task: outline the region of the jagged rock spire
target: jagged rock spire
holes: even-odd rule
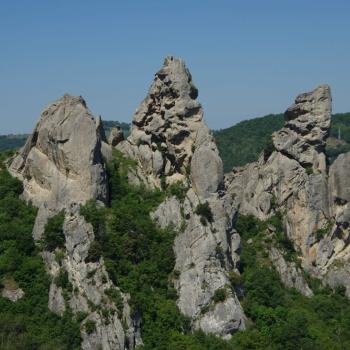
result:
[[[51,104],[42,112],[36,127],[23,148],[15,158],[9,168],[12,173],[25,179],[25,197],[39,204],[53,202],[55,207],[64,207],[73,201],[79,203],[91,198],[96,198],[102,201],[107,201],[107,188],[106,175],[103,167],[100,149],[100,136],[96,129],[95,120],[87,107],[84,98],[65,94],[62,98]]]
[[[166,57],[163,66],[157,73],[147,95],[135,113],[131,134],[126,142],[119,143],[118,148],[133,158],[139,160],[142,168],[138,175],[145,182],[155,186],[160,186],[161,178],[165,179],[167,183],[190,180],[199,194],[206,196],[216,191],[223,177],[222,164],[215,144],[209,130],[203,120],[203,112],[202,107],[196,99],[198,95],[198,90],[193,84],[191,75],[182,60],[171,57]]]
[[[330,87],[327,85],[321,85],[310,92],[301,94],[295,98],[295,103],[285,111],[285,127],[273,134],[273,142],[276,149],[282,153],[296,160],[304,166],[313,167],[314,170],[325,171],[326,167],[325,157],[324,153],[326,142],[329,132],[331,117],[331,103],[332,101]]]

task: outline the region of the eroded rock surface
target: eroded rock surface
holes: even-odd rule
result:
[[[285,125],[281,130],[274,133],[272,137],[273,143],[271,148],[263,153],[258,161],[241,168],[234,169],[225,179],[227,191],[235,197],[236,204],[242,214],[251,214],[264,221],[278,211],[283,212],[285,230],[302,260],[303,267],[315,277],[319,278],[333,286],[345,285],[350,297],[349,252],[348,240],[350,211],[348,207],[349,193],[349,154],[340,155],[330,168],[328,173],[325,161],[325,142],[329,132],[331,113],[331,96],[329,86],[322,85],[311,92],[299,95],[293,105],[285,112]],[[280,264],[281,281],[288,281],[290,277],[288,271]],[[281,259],[274,253],[272,259],[277,262]]]
[[[74,314],[84,313],[84,319],[81,326],[82,350],[108,350],[132,348],[142,343],[138,325],[131,319],[128,301],[129,296],[122,294],[109,278],[102,257],[97,261],[89,261],[88,256],[89,249],[94,240],[93,228],[79,213],[80,205],[91,199],[95,199],[103,205],[108,199],[108,188],[105,168],[100,145],[105,144],[104,130],[100,118],[94,119],[82,97],[64,95],[61,99],[51,104],[43,111],[33,132],[22,149],[14,158],[9,166],[10,172],[21,179],[24,185],[23,197],[39,208],[33,232],[34,239],[38,241],[42,238],[45,225],[49,217],[64,211],[63,229],[65,238],[65,248],[42,252],[46,267],[52,278],[49,295],[49,308],[60,315],[69,307]],[[118,308],[108,295],[108,290],[113,290],[120,295],[123,305],[122,310]],[[62,280],[66,281],[64,286],[59,285]],[[85,325],[90,322],[89,332]]]
[[[190,174],[193,185],[201,195],[207,196],[211,193],[215,193],[222,181],[223,174],[222,163],[212,136],[203,120],[203,111],[200,103],[196,100],[198,92],[192,81],[192,77],[182,60],[171,57],[167,57],[162,68],[157,73],[146,97],[138,108],[134,117],[131,133],[127,140],[118,144],[117,148],[130,157],[138,161],[139,165],[136,176],[131,177],[135,181],[141,181],[153,187],[161,187],[162,178],[168,184],[180,181],[186,182]]]
[[[173,225],[178,233],[174,247],[176,259],[174,284],[178,293],[177,304],[181,312],[190,318],[194,329],[200,329],[207,333],[212,333],[228,339],[234,331],[245,329],[246,318],[239,301],[230,287],[229,276],[230,271],[238,272],[240,246],[240,236],[234,231],[232,224],[234,213],[232,209],[232,196],[219,195],[219,188],[223,183],[223,169],[216,145],[210,132],[203,120],[203,110],[197,99],[198,92],[183,61],[172,57],[167,57],[162,68],[157,72],[148,94],[135,114],[130,136],[117,145],[117,149],[137,161],[137,169],[128,176],[135,183],[142,183],[151,188],[159,188],[181,183],[185,190],[185,198],[181,200],[175,197],[171,197],[164,201],[152,215],[161,227]],[[212,217],[206,217],[197,213],[199,203],[208,206]],[[224,289],[226,293],[225,300],[215,303],[213,297],[218,289]]]

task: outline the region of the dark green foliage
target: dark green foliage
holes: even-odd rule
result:
[[[213,300],[215,303],[222,302],[226,300],[227,294],[226,290],[223,288],[219,288],[221,289],[217,289],[214,294],[213,299]]]
[[[350,151],[350,143],[343,143],[345,144],[340,144],[333,146],[327,145],[326,148],[326,153],[328,164],[331,164],[340,154],[345,153]]]
[[[252,349],[319,349],[323,350],[332,349],[346,349],[350,347],[350,333],[349,328],[350,316],[350,301],[339,291],[332,292],[331,290],[319,288],[314,289],[315,296],[310,298],[305,297],[293,289],[287,289],[282,284],[276,271],[270,266],[270,262],[262,253],[264,249],[265,223],[258,220],[251,216],[239,216],[237,220],[237,227],[242,237],[242,273],[241,278],[245,287],[245,296],[243,303],[245,311],[255,324],[249,331],[236,333],[230,342],[235,350]],[[249,238],[253,238],[253,243],[247,244]]]
[[[96,325],[95,321],[91,320],[87,320],[84,325],[85,329],[87,334],[91,334],[95,331],[96,327]]]
[[[68,274],[67,271],[61,268],[58,275],[57,276],[54,281],[57,286],[58,287],[62,287],[60,288],[65,289],[71,291],[72,289],[71,285],[68,278]]]
[[[179,181],[180,182],[176,182],[168,186],[167,191],[167,193],[171,196],[175,196],[181,202],[183,202],[186,196],[186,195],[188,188],[183,182]]]
[[[261,118],[256,118],[240,122],[230,128],[218,130],[213,133],[219,150],[220,155],[223,161],[225,172],[229,171],[235,166],[241,166],[250,162],[257,160],[261,152],[265,149],[267,155],[269,155],[273,150],[271,139],[271,134],[275,131],[283,127],[284,119],[282,114],[275,115],[271,114]]]
[[[213,220],[213,215],[209,204],[207,201],[203,203],[199,203],[196,208],[195,213],[200,216],[204,221],[204,222],[208,221],[210,224]],[[201,221],[203,224],[202,220]]]
[[[331,230],[334,223],[332,220],[329,220],[325,226],[325,227],[322,228],[317,230],[316,233],[316,238],[317,240],[321,240],[323,238],[328,234],[329,234]]]
[[[88,255],[85,260],[85,262],[98,262],[100,258],[102,255],[102,249],[101,245],[98,241],[94,240],[90,245],[89,252],[88,250]]]
[[[263,150],[264,156],[264,158],[266,161],[275,150],[275,149],[271,135],[267,140],[264,146]]]
[[[61,211],[60,213],[48,219],[47,223],[46,223],[44,232],[43,237],[44,248],[49,251],[53,251],[57,248],[63,248],[65,243],[65,238],[63,230],[64,215],[64,211]]]
[[[313,173],[313,169],[310,165],[309,167],[306,167],[305,170],[307,175],[312,175]]]
[[[123,300],[119,291],[112,287],[106,290],[105,289],[105,294],[111,298],[118,310],[122,313],[123,311]]]
[[[72,320],[72,315],[66,313],[62,318],[52,313],[48,309],[49,280],[41,257],[38,253],[32,239],[32,232],[37,210],[18,198],[22,190],[22,184],[17,180],[12,178],[1,164],[0,169],[0,185],[1,189],[0,204],[0,281],[11,279],[25,292],[25,296],[21,299],[14,303],[0,296],[0,349],[58,349],[67,350],[78,349],[80,344],[80,336],[79,325]],[[0,155],[1,162],[7,156]]]
[[[28,136],[29,135],[24,134],[24,135],[19,134],[15,135],[9,134],[11,135],[0,135],[0,152],[19,148],[23,146]]]

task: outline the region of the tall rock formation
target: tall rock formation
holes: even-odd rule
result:
[[[94,262],[87,259],[90,247],[94,240],[93,227],[79,214],[80,205],[91,199],[95,199],[103,205],[108,199],[108,189],[105,169],[101,152],[101,138],[104,134],[100,119],[95,120],[87,107],[83,98],[65,95],[61,99],[49,105],[42,113],[36,127],[24,146],[11,162],[9,166],[10,172],[21,179],[24,185],[23,197],[39,208],[33,233],[34,239],[39,243],[43,237],[44,228],[49,218],[63,211],[64,215],[63,230],[65,241],[64,248],[56,248],[53,252],[45,249],[42,253],[48,271],[52,278],[49,297],[49,308],[60,315],[69,307],[74,314],[85,313],[81,328],[82,342],[81,348],[85,350],[109,350],[131,348],[140,343],[139,335],[130,316],[130,309],[127,301],[129,296],[122,294],[109,278],[105,269],[103,257]],[[112,289],[120,294],[124,305],[120,311],[105,291]],[[56,283],[61,276],[67,276],[69,289],[65,290]],[[87,331],[85,325],[87,323],[95,325],[94,329]],[[103,314],[103,309],[109,309],[108,315]]]
[[[130,136],[124,141],[118,143],[116,147],[126,155],[138,161],[138,166],[128,175],[131,182],[144,184],[151,188],[165,188],[172,185],[184,187],[186,194],[184,199],[173,197],[167,198],[151,216],[163,227],[173,224],[178,232],[174,247],[176,262],[174,274],[175,278],[174,283],[178,293],[178,306],[181,312],[192,319],[192,327],[227,338],[234,332],[245,328],[245,317],[241,306],[234,292],[230,287],[229,276],[230,270],[238,273],[240,238],[233,228],[232,197],[219,193],[223,178],[222,162],[213,138],[203,120],[203,109],[196,99],[198,94],[197,88],[193,84],[191,76],[183,61],[172,57],[167,57],[162,68],[157,72],[147,95],[135,114]],[[226,296],[218,302],[214,297],[220,290]]]
[[[331,166],[328,173],[325,160],[325,142],[329,132],[331,116],[331,96],[329,86],[323,85],[310,92],[299,95],[292,106],[285,112],[285,126],[272,135],[272,144],[262,155],[258,161],[241,168],[237,168],[227,175],[225,181],[227,191],[235,197],[236,204],[242,214],[251,214],[264,221],[278,211],[284,214],[285,231],[298,253],[304,268],[313,275],[334,286],[344,284],[350,297],[350,270],[348,266],[349,257],[348,236],[349,238],[348,191],[349,166],[347,162],[349,155],[341,155]],[[282,277],[282,281],[291,281],[290,276],[295,275],[295,268],[280,260],[282,255],[275,251],[269,254]],[[293,286],[306,295],[311,294],[305,284],[301,282],[301,273],[299,278],[292,278],[295,282]]]
[[[223,176],[222,163],[213,139],[203,121],[203,109],[197,100],[198,90],[193,84],[191,75],[182,60],[171,57],[167,57],[162,68],[158,71],[147,95],[134,115],[131,133],[127,140],[119,144],[118,148],[130,157],[137,159],[140,165],[137,174],[138,179],[154,187],[160,187],[163,179],[169,184],[179,181],[186,182],[190,174],[192,184],[201,195],[206,196],[217,191],[219,185],[222,181]]]

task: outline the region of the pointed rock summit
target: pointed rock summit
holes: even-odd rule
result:
[[[203,120],[203,112],[202,107],[196,99],[198,95],[198,90],[193,84],[191,75],[182,60],[171,57],[166,57],[163,66],[157,73],[147,95],[135,113],[131,134],[127,140],[117,145],[119,149],[133,158],[138,160],[141,166],[136,177],[152,186],[160,187],[162,178],[169,184],[179,181],[184,182],[190,179],[196,192],[205,197],[216,192],[223,178],[222,162],[218,154],[218,150],[208,129]]]
[[[273,143],[276,150],[296,160],[304,166],[310,166],[315,170],[326,171],[326,161],[324,152],[329,131],[331,119],[331,104],[332,102],[330,88],[326,85],[322,85],[310,92],[301,94],[295,98],[295,103],[285,111],[285,126],[280,130],[273,134]]]
[[[313,91],[299,95],[292,106],[285,112],[285,126],[273,134],[273,147],[257,161],[242,168],[237,168],[227,175],[225,183],[227,191],[235,197],[235,205],[243,215],[253,215],[263,221],[279,212],[283,214],[283,224],[286,235],[291,241],[304,269],[317,278],[333,287],[342,286],[346,287],[346,293],[350,298],[350,261],[349,230],[350,206],[349,184],[350,170],[349,165],[350,153],[340,155],[327,170],[326,164],[325,145],[329,132],[331,117],[331,94],[329,86],[321,85]],[[294,287],[307,296],[312,294],[302,275],[302,270],[293,263],[284,260],[282,251],[274,248],[268,252],[271,260],[286,286]]]
[[[9,168],[12,174],[24,180],[24,197],[39,206],[44,203],[59,210],[69,205],[73,201],[79,204],[93,197],[106,203],[108,194],[105,170],[103,164],[100,148],[101,140],[96,128],[96,123],[83,98],[66,94],[62,98],[51,104],[42,112],[39,121],[25,145],[15,157]]]
[[[230,287],[229,272],[233,271],[238,274],[240,238],[233,228],[233,218],[236,212],[232,210],[232,197],[218,193],[223,180],[223,169],[216,145],[210,132],[203,119],[203,109],[196,99],[198,92],[192,81],[192,77],[182,60],[167,56],[162,67],[157,73],[146,97],[136,112],[131,133],[127,140],[120,142],[116,147],[126,155],[136,160],[138,165],[135,172],[129,175],[130,180],[136,183],[142,183],[152,188],[167,188],[173,184],[181,185],[185,193],[184,198],[173,196],[165,200],[152,214],[153,219],[162,227],[174,227],[177,233],[173,247],[176,259],[174,284],[178,294],[177,304],[181,312],[189,318],[193,329],[200,329],[207,333],[212,333],[227,339],[236,331],[246,328],[246,318],[236,294]],[[216,293],[222,293],[226,297],[218,303],[215,299]]]
[[[139,332],[135,329],[128,302],[129,296],[122,293],[109,278],[102,257],[95,261],[89,261],[88,255],[95,238],[92,225],[80,214],[80,205],[91,199],[99,201],[102,205],[108,201],[108,188],[106,171],[101,149],[103,145],[110,147],[104,142],[105,136],[101,118],[94,119],[83,98],[66,94],[62,98],[51,104],[42,112],[36,127],[24,146],[13,159],[9,166],[10,172],[22,180],[24,187],[23,197],[39,208],[33,231],[34,240],[41,242],[48,218],[63,212],[62,233],[64,237],[64,247],[56,247],[52,252],[46,245],[41,253],[51,280],[48,308],[61,316],[68,309],[74,314],[83,314],[84,318],[81,324],[81,350],[121,350],[127,347],[133,348],[141,343]],[[106,291],[112,289],[120,294],[123,305],[123,315],[119,315],[114,301],[106,295]],[[71,291],[64,290],[55,282],[62,274],[66,275]],[[112,311],[107,324],[106,318],[102,311],[102,305]],[[92,333],[86,331],[85,325],[88,321],[96,326]],[[62,257],[58,261],[56,252]]]

